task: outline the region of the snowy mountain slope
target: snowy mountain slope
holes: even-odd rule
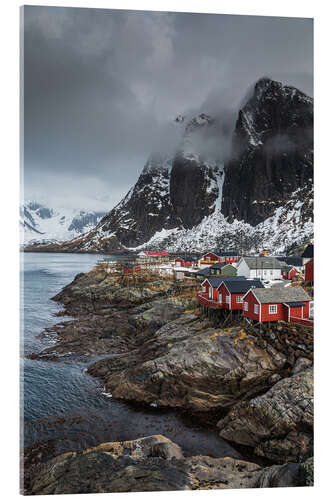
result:
[[[235,218],[248,222],[252,225],[256,225],[274,214],[277,208],[285,204],[293,192],[313,178],[313,100],[297,89],[263,77],[255,85],[251,96],[239,112],[232,140],[231,159],[226,166],[226,173],[222,213],[231,221]]]
[[[61,208],[49,208],[35,201],[27,201],[24,205],[20,207],[20,219],[21,239],[24,244],[34,244],[44,242],[59,242],[68,240],[78,236],[94,228],[105,214],[104,212],[86,212],[82,210],[77,210]]]
[[[217,109],[218,118],[202,113],[191,117],[177,116],[175,123],[182,135],[173,153],[151,155],[137,181],[120,203],[101,219],[97,226],[83,235],[57,247],[58,251],[106,252],[143,249],[168,249],[174,251],[201,251],[213,247],[239,248],[246,252],[252,252],[264,247],[274,251],[282,251],[296,244],[301,245],[313,238],[313,100],[293,87],[288,87],[264,77],[254,85],[252,93],[239,112],[235,127],[230,151],[225,155],[221,148],[227,148],[224,136],[222,141],[223,117]]]
[[[152,154],[149,158],[141,173],[137,182],[120,203],[105,217],[101,221],[96,230],[102,235],[103,239],[116,237],[121,245],[128,247],[136,246],[145,243],[159,230],[180,227],[190,228],[201,221],[203,217],[214,212],[217,198],[221,204],[221,182],[223,178],[223,164],[218,158],[209,156],[206,152],[202,153],[200,145],[205,139],[205,133],[211,134],[210,130],[214,127],[214,120],[206,115],[201,114],[191,119],[188,124],[183,117],[175,120],[182,128],[183,133],[175,154]],[[91,236],[95,243],[96,232],[92,231]]]
[[[230,224],[220,210],[215,211],[212,215],[205,217],[200,224],[188,230],[179,228],[157,232],[148,242],[130,250],[137,251],[144,249],[163,249],[173,252],[185,251],[190,252],[202,252],[210,248],[236,248],[244,252],[252,253],[264,248],[274,252],[283,252],[296,245],[300,245],[313,239],[313,187],[307,185],[300,189],[300,188],[293,193],[285,206],[277,208],[274,214],[263,222],[255,226],[236,219]]]

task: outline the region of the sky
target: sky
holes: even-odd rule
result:
[[[128,11],[116,10],[27,6],[22,11],[23,48],[22,67],[24,99],[24,198],[41,201],[49,206],[110,211],[134,184],[152,150],[167,149],[173,141],[174,119],[180,114],[190,117],[200,112],[225,116],[227,121],[234,118],[249,89],[260,77],[267,76],[296,87],[313,97],[313,23],[312,19]]]

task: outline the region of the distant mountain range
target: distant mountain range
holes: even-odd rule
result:
[[[297,89],[263,77],[254,86],[251,94],[239,111],[232,135],[231,147],[227,155],[223,150],[223,114],[218,108],[215,116],[201,113],[188,119],[181,115],[175,119],[175,126],[181,127],[181,139],[174,153],[151,154],[136,183],[119,204],[100,220],[97,225],[87,233],[57,247],[58,251],[86,251],[107,252],[144,249],[166,249],[172,251],[200,251],[211,247],[240,248],[244,251],[253,251],[263,247],[276,251],[283,251],[311,240],[313,236],[313,100]]]
[[[24,244],[36,244],[60,242],[74,238],[94,228],[105,214],[105,212],[97,212],[60,208],[50,208],[36,201],[28,201],[20,207],[20,217],[21,239]]]

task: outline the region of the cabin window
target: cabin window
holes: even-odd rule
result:
[[[254,304],[254,312],[255,314],[259,314],[259,305],[258,304]]]
[[[244,302],[244,310],[247,311],[248,311],[248,302]]]
[[[212,289],[210,286],[209,291],[209,298],[212,298]]]
[[[276,314],[277,312],[277,305],[270,305],[269,308],[269,314]]]
[[[243,298],[241,297],[243,296],[237,296],[236,299],[237,304],[238,303],[242,303]]]
[[[226,298],[226,303],[229,304],[230,304],[230,295],[227,295]]]
[[[205,286],[202,286],[202,292],[205,292],[206,290]]]

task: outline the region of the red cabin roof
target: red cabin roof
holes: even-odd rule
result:
[[[145,255],[154,256],[169,256],[170,254],[166,251],[145,251],[143,252]]]

